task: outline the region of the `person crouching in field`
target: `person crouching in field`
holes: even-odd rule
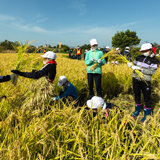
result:
[[[38,79],[44,76],[46,76],[49,82],[53,82],[56,75],[56,66],[57,64],[55,60],[57,56],[56,55],[55,53],[51,51],[47,51],[44,55],[41,55],[42,58],[44,58],[43,64],[44,62],[45,66],[43,67],[38,71],[27,72],[23,72],[16,70],[15,70],[10,71],[16,74],[27,78],[31,78]]]
[[[132,74],[133,80],[133,90],[135,94],[135,111],[130,115],[134,118],[136,118],[138,116],[141,109],[142,104],[141,101],[141,89],[144,97],[145,106],[143,108],[144,112],[144,116],[141,120],[142,124],[146,119],[147,115],[150,115],[151,113],[151,76],[156,72],[158,65],[158,61],[152,54],[152,45],[149,43],[144,43],[141,47],[140,52],[141,50],[142,55],[136,57],[136,58],[133,65],[130,63],[127,65],[133,69],[133,76]],[[138,78],[137,75],[134,70],[136,70],[136,69],[140,71],[144,74],[146,82],[143,81]]]
[[[94,118],[97,114],[97,110],[99,109],[103,110],[106,117],[109,115],[110,110],[116,107],[117,109],[119,108],[115,105],[111,103],[105,103],[103,99],[102,98],[97,96],[93,96],[92,99],[87,101],[87,104],[88,108],[92,108],[93,112],[93,116]],[[122,112],[121,109],[120,112]]]
[[[59,79],[58,86],[63,86],[63,89],[60,91],[59,96],[55,97],[51,97],[53,98],[50,100],[54,101],[59,99],[66,98],[70,96],[71,97],[75,100],[78,98],[78,93],[75,87],[72,83],[69,82],[65,76],[60,76]]]
[[[89,89],[89,99],[90,99],[94,96],[93,87],[93,79],[95,79],[96,89],[97,93],[98,94],[96,95],[101,97],[101,78],[102,70],[101,66],[105,64],[105,59],[99,59],[103,56],[103,52],[102,51],[97,49],[98,48],[98,44],[96,39],[91,39],[90,42],[91,50],[90,50],[86,53],[85,62],[86,66],[87,64],[87,73]],[[98,64],[94,71],[91,71],[90,67],[92,67],[97,61],[98,63]]]

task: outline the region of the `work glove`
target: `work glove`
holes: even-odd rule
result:
[[[140,67],[134,65],[131,67],[133,70],[137,70],[135,69],[140,70]]]
[[[132,62],[129,62],[127,63],[128,67],[132,68],[130,67],[134,66],[132,64]]]
[[[51,100],[52,101],[56,101],[59,97],[60,96],[56,97],[52,97]]]
[[[25,72],[21,72],[17,70],[11,70],[12,73],[22,76],[25,76]]]
[[[96,59],[92,57],[91,56],[91,61],[94,62],[96,61]]]
[[[100,59],[96,62],[101,63],[103,61]]]

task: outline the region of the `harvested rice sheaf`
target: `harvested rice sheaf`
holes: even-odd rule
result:
[[[45,77],[43,77],[37,80],[34,80],[33,83],[32,83],[28,86],[27,90],[21,98],[20,96],[19,102],[23,106],[20,106],[24,108],[28,107],[31,107],[33,110],[33,108],[37,109],[41,108],[44,104],[49,102],[51,98],[51,96],[56,96],[55,92],[55,88],[53,84],[49,83]]]

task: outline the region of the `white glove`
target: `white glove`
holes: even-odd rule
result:
[[[159,56],[159,54],[156,54],[156,56]]]
[[[129,62],[127,63],[128,67],[132,68],[130,67],[134,66],[132,64],[132,62]]]
[[[96,61],[96,59],[92,57],[91,56],[91,60],[92,62]]]
[[[52,97],[51,100],[51,101],[55,101],[56,99],[56,97]]]
[[[14,74],[11,74],[10,76],[11,80],[14,76]]]
[[[133,70],[137,70],[135,69],[140,70],[140,67],[134,65],[131,67]]]
[[[100,58],[97,62],[100,63],[102,62]]]

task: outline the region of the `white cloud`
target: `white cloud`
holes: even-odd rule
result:
[[[8,15],[0,15],[0,21],[6,21],[11,20],[15,20],[15,17]]]

